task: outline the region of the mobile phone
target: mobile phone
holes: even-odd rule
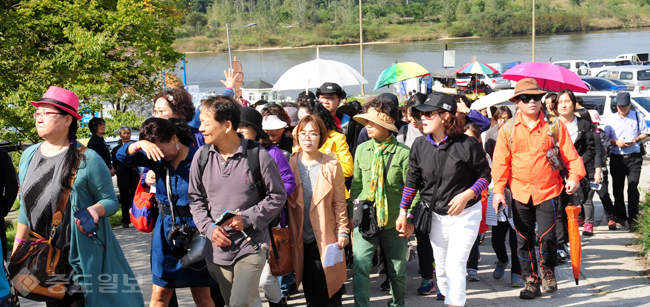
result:
[[[505,208],[505,204],[504,203],[500,203],[498,207],[497,214],[503,212]]]
[[[86,234],[92,234],[96,232],[99,228],[97,224],[96,225],[92,216],[87,209],[82,209],[84,210],[79,211],[74,214],[75,218],[79,219],[81,223],[81,225],[83,229]]]
[[[591,189],[594,190],[600,190],[602,186],[602,184],[595,184],[595,182],[591,181],[590,184]]]
[[[228,209],[219,217],[215,223],[215,225],[220,226],[227,221],[236,215],[239,211],[240,210],[231,211],[233,210]]]

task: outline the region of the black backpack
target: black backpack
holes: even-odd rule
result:
[[[254,179],[254,183],[252,189],[258,193],[261,201],[266,197],[266,193],[264,181],[261,172],[259,157],[259,143],[252,140],[247,140],[247,160],[249,168],[251,171]],[[207,143],[201,151],[199,159],[199,175],[200,183],[199,187],[202,196],[207,202],[207,194],[204,186],[202,180],[205,168],[210,154],[210,149],[215,146]],[[280,213],[271,222],[269,225],[270,228],[276,227],[280,221]]]

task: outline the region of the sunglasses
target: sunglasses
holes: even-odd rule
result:
[[[518,96],[524,104],[525,103],[529,103],[531,99],[535,101],[541,101],[542,97],[543,99],[544,94],[531,95],[529,94],[524,94],[519,96]]]

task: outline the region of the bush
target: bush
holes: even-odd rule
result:
[[[456,23],[458,24],[454,24],[447,28],[448,35],[452,37],[468,37],[473,35],[471,26],[465,23]]]
[[[645,192],[645,201],[639,204],[640,211],[637,219],[638,223],[634,231],[640,235],[639,237],[634,240],[641,245],[641,252],[642,256],[646,261],[650,261],[650,198],[648,192]]]

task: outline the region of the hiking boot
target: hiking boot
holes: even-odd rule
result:
[[[477,270],[473,269],[467,269],[467,276],[469,281],[475,282],[480,280],[479,276],[478,275]]]
[[[583,230],[582,235],[589,236],[593,236],[593,224],[591,223],[585,223],[584,226]]]
[[[523,299],[533,299],[538,296],[541,296],[540,286],[540,282],[538,281],[533,277],[526,277],[526,283],[524,288],[520,293],[520,298]]]
[[[557,251],[557,259],[559,263],[564,263],[567,261],[568,255],[567,251],[566,251],[563,249],[558,248]]]
[[[391,280],[387,279],[380,285],[380,290],[383,291],[390,291],[390,281]]]
[[[522,278],[520,274],[511,274],[511,287],[520,287],[523,285]]]
[[[499,261],[495,262],[496,266],[496,267],[493,272],[493,279],[497,279],[496,280],[500,279],[504,276],[505,270],[507,267],[510,261],[509,260],[505,263],[503,263]]]
[[[287,297],[282,297],[280,301],[276,303],[268,302],[269,303],[269,307],[287,307]]]
[[[554,269],[550,267],[542,267],[542,290],[546,293],[553,293],[557,291],[557,282],[555,276]]]
[[[445,300],[445,296],[443,295],[442,294],[438,288],[438,294],[437,292],[436,300]]]
[[[612,220],[609,220],[608,224],[609,230],[616,230],[617,228],[616,221]]]
[[[638,229],[636,229],[638,225],[637,222],[633,221],[632,222],[628,222],[629,230],[631,232],[633,232],[637,230]]]
[[[427,278],[423,278],[420,287],[417,291],[418,295],[428,295],[430,294],[432,289],[435,287],[435,284],[431,279]]]

